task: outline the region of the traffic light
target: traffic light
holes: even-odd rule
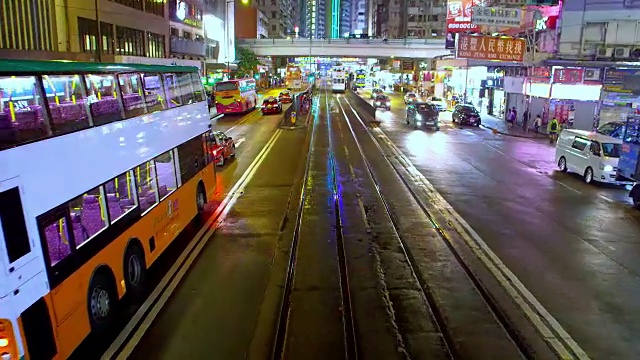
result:
[[[250,4],[250,0],[241,0],[241,4],[247,6],[245,5],[249,5]]]
[[[315,76],[313,75],[309,75],[308,79],[310,83],[313,82],[314,82],[315,78]]]

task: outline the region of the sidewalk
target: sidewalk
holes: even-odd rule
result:
[[[481,116],[482,122],[481,126],[485,128],[489,129],[500,134],[517,137],[543,139],[547,139],[546,126],[544,126],[540,129],[541,133],[535,133],[535,130],[533,128],[529,128],[529,132],[524,132],[522,126],[514,125],[510,130],[506,121],[497,117],[484,113],[483,112]],[[529,127],[531,127],[532,123],[529,123]]]

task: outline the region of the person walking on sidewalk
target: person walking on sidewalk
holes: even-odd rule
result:
[[[557,117],[553,117],[553,118],[549,123],[548,125],[549,141],[552,144],[556,142],[557,140],[557,136],[559,128],[559,124],[557,119],[555,118]]]
[[[530,118],[530,113],[528,107],[524,112],[522,122],[523,132],[527,133],[528,131],[528,125]]]
[[[540,133],[540,129],[542,124],[542,119],[540,114],[538,114],[535,119],[534,122],[534,128],[536,133]]]

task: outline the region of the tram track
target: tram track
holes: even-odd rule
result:
[[[434,296],[434,290],[427,280],[417,270],[416,259],[405,239],[398,220],[382,189],[379,181],[369,160],[366,155],[350,121],[350,117],[341,102],[346,100],[338,98],[338,103],[343,114],[359,154],[365,164],[366,172],[374,185],[375,194],[383,205],[385,213],[397,237],[404,256],[410,268],[414,279],[420,286],[424,303],[428,308],[437,328],[441,334],[448,352],[452,359],[463,359],[456,346],[456,338],[449,329],[449,325],[440,309],[438,302]],[[424,213],[437,231],[442,241],[449,249],[484,301],[509,337],[518,348],[523,358],[530,359],[536,358],[517,332],[488,292],[482,285],[475,275],[452,246],[447,234],[439,225],[432,215],[423,207]],[[406,179],[397,173],[406,189],[413,195],[415,201],[419,201],[418,196],[410,187]],[[383,149],[376,143],[380,152],[384,154]],[[368,131],[365,124],[360,121],[361,125]],[[350,109],[355,115],[355,109]]]
[[[287,358],[287,339],[289,335],[289,324],[292,306],[298,260],[298,251],[301,238],[301,230],[306,216],[305,207],[308,195],[312,159],[316,154],[315,144],[317,132],[318,121],[312,121],[310,147],[307,156],[303,178],[301,182],[301,188],[289,256],[282,298],[278,316],[277,327],[271,356],[271,360],[279,360]],[[330,174],[334,221],[334,230],[339,276],[342,324],[344,345],[344,358],[351,360],[358,359],[358,348],[355,330],[355,320],[353,314],[350,288],[342,225],[340,194],[333,141],[329,138],[329,159],[328,170]],[[331,131],[331,124],[329,112],[328,95],[325,91],[324,96],[328,130]]]
[[[405,189],[415,201],[436,231],[442,244],[447,248],[499,324],[518,350],[522,358],[529,359],[540,358],[524,337],[522,333],[475,272],[469,265],[454,243],[452,236],[464,236],[469,229],[466,223],[460,224],[456,219],[460,216],[438,195],[436,199],[425,199],[425,194],[438,194],[418,172],[393,144],[386,143],[373,134],[346,98],[338,98],[338,102],[359,153],[366,167],[366,171],[374,185],[375,193],[384,205],[384,211],[400,241],[400,245],[415,279],[421,285],[423,297],[443,338],[452,359],[465,359],[457,349],[456,341],[434,295],[434,290],[426,279],[417,270],[418,266],[410,246],[402,235],[401,226],[381,187],[379,179],[364,151],[352,124],[354,122],[360,125],[368,135],[377,149],[400,180]],[[504,278],[489,267],[499,281],[513,282],[523,296],[507,290],[516,303],[524,299],[530,304],[518,304],[553,354],[562,359],[590,359],[587,355],[533,297],[522,285],[518,283],[514,276],[507,280],[512,275],[507,269]],[[434,214],[432,209],[425,205],[426,202],[434,203],[447,209],[445,218]],[[487,258],[494,260],[495,267],[505,271],[501,264],[489,250],[485,248]],[[381,143],[392,149],[391,156],[383,148]],[[356,119],[348,115],[344,108],[350,109]],[[402,169],[398,169],[398,165],[389,158],[397,159]],[[474,255],[481,257],[484,263],[483,254],[474,251]],[[525,305],[529,305],[536,310],[530,311]],[[457,234],[450,234],[453,228]],[[416,191],[416,185],[422,192]],[[474,245],[466,244],[473,249]]]

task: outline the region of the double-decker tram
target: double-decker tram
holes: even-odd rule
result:
[[[197,68],[187,67],[92,63],[0,60],[0,359],[66,359],[90,333],[106,329],[117,315],[118,302],[126,292],[136,297],[142,293],[146,271],[185,227],[202,212],[215,191],[215,170],[210,153],[211,141],[209,111]]]

